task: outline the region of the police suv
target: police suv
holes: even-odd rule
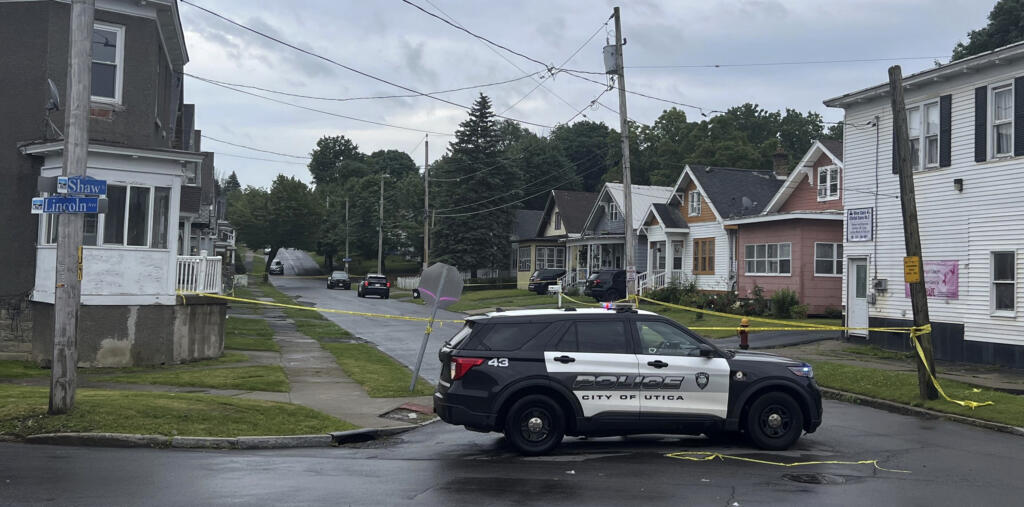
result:
[[[439,350],[442,372],[434,397],[435,412],[446,422],[480,432],[504,432],[507,440],[523,454],[544,454],[555,448],[565,436],[608,436],[634,434],[680,434],[716,436],[744,432],[757,447],[776,451],[790,447],[804,432],[814,432],[822,421],[821,397],[809,364],[763,353],[721,350],[676,322],[648,311],[620,307],[608,309],[533,310],[498,312],[466,318],[466,325]]]

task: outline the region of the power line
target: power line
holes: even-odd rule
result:
[[[310,156],[300,156],[283,153],[275,152],[231,142],[223,140],[204,134],[200,134],[202,138],[221,143],[254,151],[270,154],[291,158],[302,159],[309,160]]]
[[[431,131],[412,127],[408,127],[354,117],[310,107],[269,97],[207,80],[199,77],[190,75],[189,77],[223,88],[244,94],[264,99],[273,102],[297,108],[363,123],[410,131],[433,134],[443,136],[452,136],[453,134]]]
[[[312,57],[316,58],[373,80],[378,81],[420,96],[428,97],[441,102],[467,110],[472,110],[472,108],[446,99],[422,92],[349,66],[327,57],[299,47],[228,18],[216,12],[198,5],[188,0],[181,0],[182,3],[192,6],[233,25]],[[552,128],[551,126],[503,116],[497,115],[502,118],[542,128]]]
[[[650,65],[626,66],[625,69],[663,69],[686,68],[719,68],[742,67],[777,66],[808,65],[844,63],[859,63],[908,60],[924,60],[947,59],[952,57],[947,55],[945,56],[923,56],[901,57],[871,58],[832,60],[781,61],[779,62],[758,62],[727,64],[692,64],[670,65]]]
[[[228,82],[200,76],[185,72],[184,75],[208,82],[240,88],[252,89],[270,93],[305,99],[342,102],[382,99],[407,98],[413,98],[422,96],[415,94],[404,94],[350,97],[330,97],[307,95],[277,90],[251,85]],[[533,73],[523,75],[519,77],[497,82],[430,92],[426,94],[442,94],[507,84],[529,78],[547,71],[538,71]]]
[[[271,162],[283,164],[307,166],[307,163],[296,162],[290,161],[276,160],[265,158],[247,156],[241,155],[222,152],[215,152],[217,156],[222,156],[252,160]]]

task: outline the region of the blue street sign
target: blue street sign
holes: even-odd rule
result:
[[[65,177],[61,176],[57,178],[57,192],[63,194],[88,195],[105,195],[107,191],[107,181],[85,176],[79,176]]]
[[[347,257],[343,259],[342,262],[352,262],[352,259]]]
[[[43,213],[99,213],[99,197],[45,197],[43,200]]]

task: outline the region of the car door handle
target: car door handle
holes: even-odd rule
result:
[[[653,361],[649,361],[647,364],[650,366],[657,368],[663,368],[669,366],[669,364],[660,360],[655,360]]]
[[[563,355],[564,356],[555,357],[554,360],[560,362],[564,364],[569,364],[567,363],[575,362],[575,358],[569,356]]]

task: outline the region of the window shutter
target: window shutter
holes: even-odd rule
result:
[[[940,149],[939,158],[939,167],[949,167],[951,163],[951,95],[942,95],[939,100],[940,117],[939,138]]]
[[[1014,156],[1024,156],[1024,77],[1017,77],[1014,81]]]
[[[988,89],[986,85],[975,89],[975,129],[974,140],[975,162],[983,162],[987,160],[987,141],[986,137],[987,129],[987,97]]]

